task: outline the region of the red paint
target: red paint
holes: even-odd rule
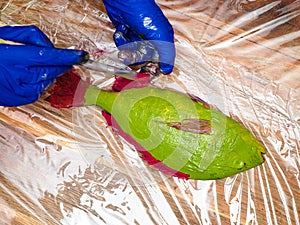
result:
[[[80,106],[84,104],[85,100],[84,96],[87,89],[90,84],[89,80],[85,81],[81,79],[81,78],[78,74],[75,69],[70,69],[72,70],[68,71],[62,75],[57,78],[54,84],[54,88],[49,91],[50,96],[46,99],[51,105],[52,106],[56,108],[66,108],[74,106]]]
[[[97,49],[93,51],[89,54],[91,55],[96,59],[98,59],[104,55],[105,53],[106,55],[106,49]]]
[[[106,53],[105,50],[101,49],[98,49],[97,52],[96,50],[94,54],[97,56],[101,56],[105,54]]]
[[[112,126],[112,118],[111,114],[107,113],[109,112],[103,111],[102,110],[102,115],[105,119],[107,123],[108,126]]]
[[[149,79],[149,74],[145,73],[137,73],[137,80],[131,80],[121,77],[117,77],[116,75],[112,88],[113,91],[119,92],[124,89],[137,88],[145,87],[151,85]]]

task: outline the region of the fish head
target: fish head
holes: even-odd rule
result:
[[[227,128],[222,137],[215,137],[215,142],[210,139],[210,143],[214,143],[209,145],[208,145],[205,152],[202,152],[202,158],[198,158],[198,162],[194,159],[193,165],[199,170],[189,174],[191,179],[218,179],[232,176],[239,173],[249,170],[260,165],[264,162],[264,155],[266,152],[264,145],[258,140],[255,137],[251,132],[238,124],[238,123],[230,121],[229,128]]]

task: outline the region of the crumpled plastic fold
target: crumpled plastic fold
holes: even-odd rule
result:
[[[266,147],[265,162],[260,166],[229,178],[213,181],[182,180],[165,175],[143,161],[133,147],[120,137],[108,126],[99,108],[93,106],[68,109],[53,109],[43,96],[36,103],[14,108],[0,107],[0,224],[209,224],[299,224],[300,200],[300,143],[300,2],[296,0],[280,1],[256,1],[234,0],[230,1],[158,0],[157,2],[174,27],[177,56],[173,73],[169,76],[158,77],[157,85],[174,88],[194,94],[238,121],[251,131]],[[18,0],[0,2],[0,20],[2,24],[17,25],[34,24],[45,32],[57,47],[85,49],[97,60],[109,62],[114,61],[117,51],[112,39],[114,28],[106,14],[101,1],[83,0],[24,1]],[[113,76],[87,70],[78,66],[77,70],[100,88],[107,88],[113,83]]]

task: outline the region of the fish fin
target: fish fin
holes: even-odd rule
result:
[[[135,88],[139,88],[144,87],[151,85],[150,82],[150,75],[147,73],[137,73],[137,80],[131,80],[121,77],[119,77],[115,76],[115,80],[112,87],[112,90],[116,92],[119,92],[125,89]]]
[[[209,109],[210,107],[210,105],[199,97],[192,94],[188,94],[192,101],[197,102],[198,102],[202,103],[203,107]]]
[[[112,115],[106,111],[103,110],[102,113],[102,115],[105,119],[107,123],[107,126],[112,126]]]

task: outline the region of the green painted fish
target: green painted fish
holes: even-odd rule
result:
[[[66,107],[82,105],[97,105],[104,110],[108,121],[128,142],[132,143],[141,154],[141,157],[164,172],[180,178],[207,180],[225,178],[250,169],[264,163],[263,155],[266,151],[262,144],[245,128],[231,118],[212,108],[204,102],[192,96],[175,91],[157,88],[150,85],[143,78],[133,82],[119,78],[113,87],[117,87],[122,80],[124,88],[119,91],[104,91],[79,79],[74,70],[58,78],[48,100],[54,107]]]

